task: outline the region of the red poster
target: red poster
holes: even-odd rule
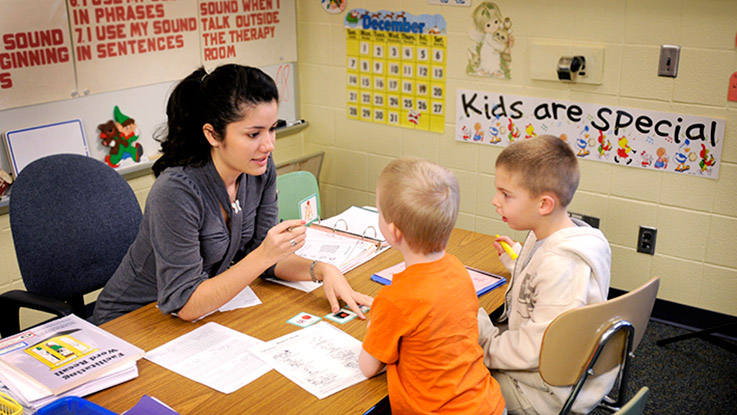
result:
[[[32,8],[26,0],[4,0],[0,17],[0,110],[10,108],[70,98],[75,90],[74,64],[64,0],[35,0]]]
[[[180,79],[187,75],[199,65],[199,24],[197,16],[197,1],[157,0],[67,0],[77,72],[78,88],[83,93],[95,93]]]
[[[297,61],[296,40],[295,0],[200,0],[198,12],[201,25],[201,55],[204,66],[209,70],[222,64],[231,62],[255,66],[260,66]]]

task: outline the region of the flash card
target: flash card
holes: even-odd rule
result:
[[[318,219],[317,210],[317,197],[314,193],[312,195],[303,200],[299,203],[299,207],[301,218],[307,225]]]
[[[346,309],[342,309],[335,313],[326,314],[325,318],[338,323],[343,324],[353,319],[357,316],[356,313]]]
[[[361,312],[365,314],[369,312],[370,308],[369,306],[365,305],[359,305],[359,308]]]
[[[316,316],[305,312],[302,312],[291,318],[286,322],[300,327],[306,327],[311,325],[321,320],[321,317]]]

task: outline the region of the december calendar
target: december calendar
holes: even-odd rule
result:
[[[446,60],[447,38],[446,22],[442,16],[425,14],[417,16],[403,11],[399,12],[383,10],[374,12],[363,9],[353,9],[347,13],[345,19],[347,67],[347,117],[352,119],[440,133],[444,133],[446,86]]]

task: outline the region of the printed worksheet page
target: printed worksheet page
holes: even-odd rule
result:
[[[145,358],[167,369],[224,393],[232,393],[271,370],[271,366],[267,364],[250,351],[249,348],[264,342],[260,340],[213,322],[210,322],[153,350],[147,352]]]
[[[310,393],[321,399],[348,387],[367,379],[361,372],[358,366],[358,358],[362,345],[360,341],[327,322],[321,322],[311,326],[254,347],[250,350],[270,364],[280,373]]]

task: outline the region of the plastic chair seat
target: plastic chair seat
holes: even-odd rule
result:
[[[559,414],[567,414],[589,376],[597,376],[619,366],[619,392],[616,400],[608,399],[599,406],[612,412],[616,411],[624,402],[631,356],[643,337],[654,305],[659,284],[659,278],[655,277],[639,288],[621,296],[602,303],[588,305],[562,313],[548,326],[543,337],[539,366],[540,374],[545,382],[554,386],[573,386],[571,393]]]

